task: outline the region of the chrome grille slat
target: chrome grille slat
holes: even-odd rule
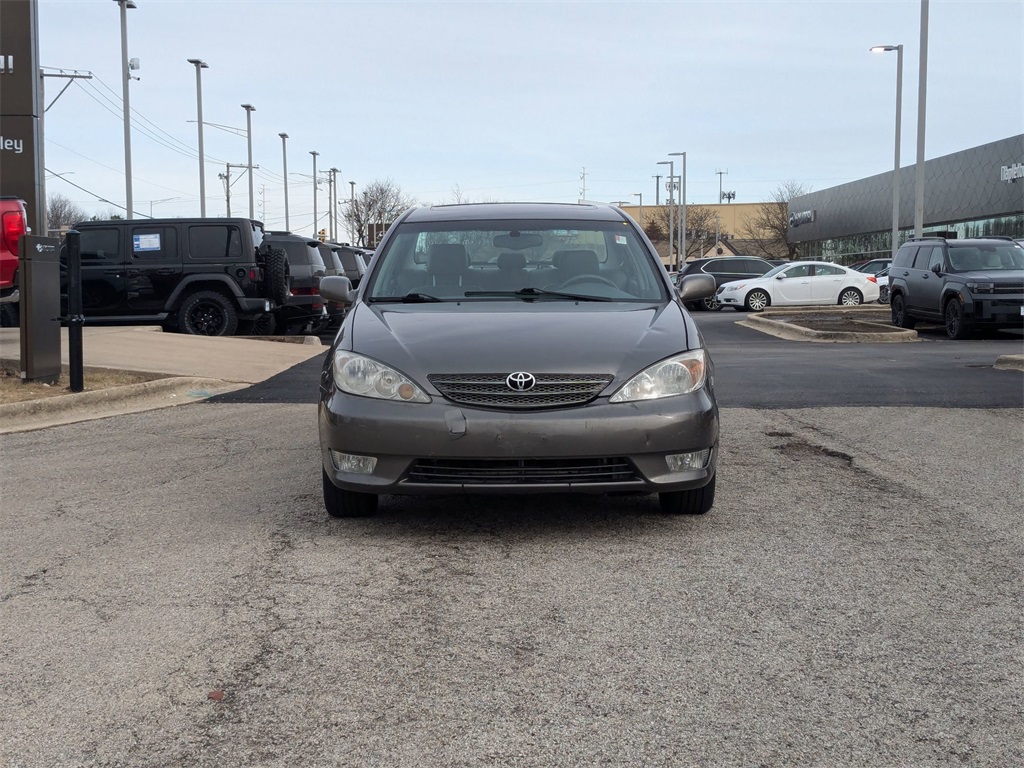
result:
[[[430,374],[427,378],[444,397],[458,404],[497,408],[528,409],[575,406],[584,404],[594,399],[613,379],[612,375],[573,374],[536,374],[536,385],[529,391],[514,391],[507,386],[506,379],[508,374],[498,373],[480,374]]]

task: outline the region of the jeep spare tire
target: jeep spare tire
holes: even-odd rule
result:
[[[285,304],[290,294],[290,277],[287,256],[283,249],[270,247],[264,257],[264,275],[266,295],[270,300],[279,305]]]

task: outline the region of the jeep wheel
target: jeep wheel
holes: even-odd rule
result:
[[[863,298],[861,294],[857,289],[849,288],[841,292],[837,303],[843,306],[858,306],[863,302]]]
[[[879,297],[877,301],[880,304],[884,304],[888,303],[889,299],[889,292],[887,286],[881,286],[880,289]]]
[[[753,291],[746,297],[745,304],[746,309],[757,312],[763,311],[766,307],[770,305],[770,298],[765,291],[758,289]]]
[[[376,511],[378,503],[378,496],[374,494],[349,491],[336,487],[330,479],[326,471],[322,469],[323,493],[325,508],[331,518],[347,518],[372,516]]]
[[[906,313],[905,300],[902,294],[891,295],[890,301],[891,317],[891,323],[899,328],[908,329],[913,329],[917,322]]]
[[[212,336],[225,336],[234,335],[238,324],[237,312],[228,298],[216,291],[199,291],[187,297],[179,309],[178,324],[181,332],[188,334]]]
[[[947,335],[950,339],[961,340],[968,338],[970,335],[970,326],[965,322],[964,315],[963,306],[959,299],[954,297],[949,300],[946,305],[944,315],[945,324]]]
[[[268,248],[264,258],[264,275],[267,298],[279,305],[285,304],[290,294],[290,280],[289,267],[285,250],[278,248]]]
[[[700,515],[709,511],[713,506],[715,495],[715,475],[710,482],[703,487],[685,491],[659,493],[660,505],[664,513],[671,514]]]

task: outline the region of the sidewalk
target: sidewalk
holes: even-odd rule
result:
[[[288,341],[241,337],[206,337],[164,332],[158,327],[131,326],[127,327],[83,327],[83,362],[85,366],[164,374],[175,378],[93,392],[74,393],[21,403],[0,404],[0,434],[39,428],[175,405],[240,389],[270,378],[302,362],[325,353],[327,348],[315,337],[285,337]],[[0,328],[0,360],[17,369],[20,356],[20,328]],[[68,335],[66,328],[61,331],[61,361],[68,364]]]

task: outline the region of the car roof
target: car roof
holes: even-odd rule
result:
[[[570,219],[594,221],[622,221],[626,219],[625,214],[614,206],[596,203],[474,203],[468,204],[422,206],[410,209],[404,220],[410,222],[490,220],[559,220]]]

